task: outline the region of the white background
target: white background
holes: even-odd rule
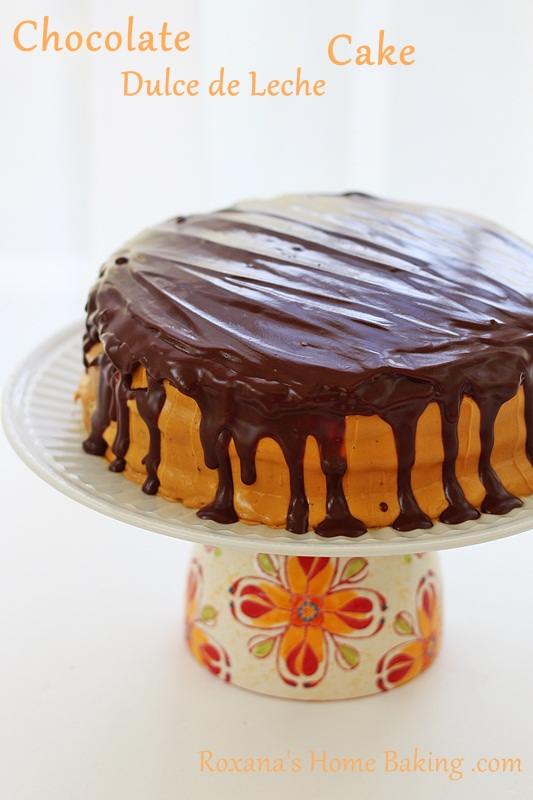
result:
[[[0,28],[1,88],[1,212],[0,375],[3,384],[25,353],[63,325],[81,317],[87,290],[108,254],[145,225],[181,213],[213,208],[246,198],[296,191],[360,191],[465,209],[490,218],[533,240],[533,76],[530,51],[533,5],[527,0],[513,0],[505,6],[495,0],[337,0],[328,6],[316,0],[227,0],[73,3],[51,0],[47,2],[4,3]],[[361,700],[313,705],[260,697],[218,683],[194,664],[182,643],[181,603],[188,546],[102,518],[54,492],[28,471],[2,440],[1,630],[0,792],[8,800],[227,798],[241,792],[262,797],[315,798],[336,790],[349,797],[529,797],[533,788],[531,535],[444,554],[447,631],[441,656],[429,672],[396,692]],[[465,777],[455,782],[443,775],[340,774],[206,775],[199,772],[198,750],[209,749],[222,756],[281,756],[326,750],[330,756],[378,756],[388,748],[410,756],[417,745],[422,753],[465,758]],[[21,53],[12,45],[12,29],[23,19],[41,20],[45,13],[59,32],[124,29],[128,15],[135,15],[137,28],[157,30],[162,22],[192,32],[187,54]],[[212,79],[221,67],[245,83],[251,68],[267,78],[291,77],[299,64],[311,79],[325,78],[328,92],[323,98],[123,98],[120,71],[133,68],[154,79],[169,65],[177,77]],[[382,27],[393,44],[417,46],[414,67],[334,67],[326,57],[327,43],[333,34],[350,33],[357,44],[374,44]],[[481,775],[470,770],[478,757],[521,757],[522,774]]]

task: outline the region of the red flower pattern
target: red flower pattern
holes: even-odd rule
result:
[[[362,558],[340,559],[323,557],[301,556],[279,557],[262,553],[256,557],[256,567],[260,575],[245,576],[236,580],[230,588],[232,599],[230,606],[236,620],[246,626],[265,632],[251,638],[248,643],[249,651],[258,658],[266,657],[275,650],[277,671],[287,685],[309,688],[316,686],[324,677],[328,668],[330,650],[333,649],[337,664],[345,669],[353,669],[358,665],[359,655],[353,644],[353,639],[375,635],[384,625],[383,612],[386,608],[384,597],[377,591],[358,586],[367,574],[367,561]]]
[[[409,612],[403,611],[396,615],[393,628],[401,635],[415,636],[404,643],[398,645],[389,650],[377,664],[377,686],[383,691],[405,683],[427,668],[434,660],[439,650],[442,630],[442,615],[435,575],[431,570],[419,581],[416,599],[416,624]]]
[[[201,606],[203,590],[203,575],[201,566],[195,558],[191,563],[188,577],[186,593],[186,640],[192,655],[215,675],[228,682],[230,681],[230,660],[226,651],[212,635],[208,628],[216,623],[217,612],[211,605]]]

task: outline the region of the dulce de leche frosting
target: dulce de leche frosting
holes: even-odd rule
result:
[[[306,471],[310,438],[314,439],[324,490],[322,518],[314,521],[320,536],[361,536],[376,515],[355,515],[357,489],[348,465],[358,458],[357,443],[351,447],[354,423],[369,418],[388,430],[394,447],[394,503],[378,502],[383,512],[394,506],[393,527],[401,531],[431,527],[434,514],[453,524],[487,513],[503,514],[522,503],[512,491],[532,492],[533,428],[533,304],[528,292],[533,274],[533,248],[498,227],[468,215],[435,208],[389,202],[356,193],[338,196],[300,195],[242,203],[215,213],[176,218],[144,232],[115,254],[102,269],[87,304],[86,366],[99,367],[96,402],[85,450],[102,456],[111,444],[113,471],[131,468],[132,434],[143,425],[143,490],[151,495],[161,489],[162,417],[168,416],[168,398],[183,398],[185,407],[197,410],[196,428],[203,463],[197,467],[216,477],[212,493],[197,515],[226,524],[237,520],[235,485],[252,488],[258,479],[256,459],[266,439],[275,442],[287,476],[283,525],[299,534],[309,530],[309,507],[315,505]],[[431,417],[438,452],[441,510],[422,509],[412,485],[420,422]],[[497,418],[502,407],[511,408],[516,430],[510,432],[514,450],[523,448],[519,480],[503,482],[493,458]],[[457,471],[467,410],[478,437],[474,477],[483,492],[464,489],[469,482]],[[364,456],[371,471],[373,450],[366,445]],[[500,438],[507,433],[499,421]],[[164,446],[173,447],[168,434]]]

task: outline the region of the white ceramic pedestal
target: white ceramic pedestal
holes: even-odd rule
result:
[[[356,556],[343,558],[252,553],[230,548],[196,545],[191,559],[187,586],[186,621],[187,643],[194,657],[206,668],[223,680],[253,691],[292,699],[325,700],[357,697],[387,690],[410,680],[431,664],[439,649],[442,625],[440,577],[437,553],[363,558]]]
[[[81,353],[82,324],[64,330],[32,352],[7,385],[2,409],[5,429],[16,451],[37,474],[74,500],[129,524],[196,543],[187,587],[187,636],[190,649],[201,664],[227,682],[270,695],[303,699],[327,699],[363,696],[405,683],[431,664],[440,646],[442,600],[436,550],[486,542],[533,528],[533,496],[524,499],[523,506],[502,517],[486,516],[451,527],[437,521],[431,530],[401,534],[390,528],[372,530],[359,539],[322,539],[312,532],[303,536],[238,523],[227,527],[199,520],[194,510],[140,492],[140,487],[109,471],[104,459],[87,456],[80,447],[84,435],[80,410],[73,401],[82,368]]]

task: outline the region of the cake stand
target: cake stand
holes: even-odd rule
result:
[[[74,500],[102,513],[141,528],[194,542],[186,590],[186,640],[192,655],[206,668],[223,680],[265,694],[298,699],[337,699],[362,696],[396,687],[415,677],[432,663],[439,649],[442,627],[441,577],[438,560],[438,550],[484,542],[533,529],[533,497],[525,498],[523,506],[502,517],[482,515],[479,519],[452,526],[437,522],[431,530],[399,533],[391,528],[375,529],[356,539],[341,537],[324,539],[312,532],[302,535],[239,522],[228,526],[198,519],[194,509],[143,493],[138,485],[108,470],[105,459],[86,455],[80,446],[85,435],[80,406],[73,401],[82,370],[81,357],[82,326],[77,323],[53,337],[31,354],[11,379],[4,394],[3,419],[8,438],[23,460],[46,481]]]

